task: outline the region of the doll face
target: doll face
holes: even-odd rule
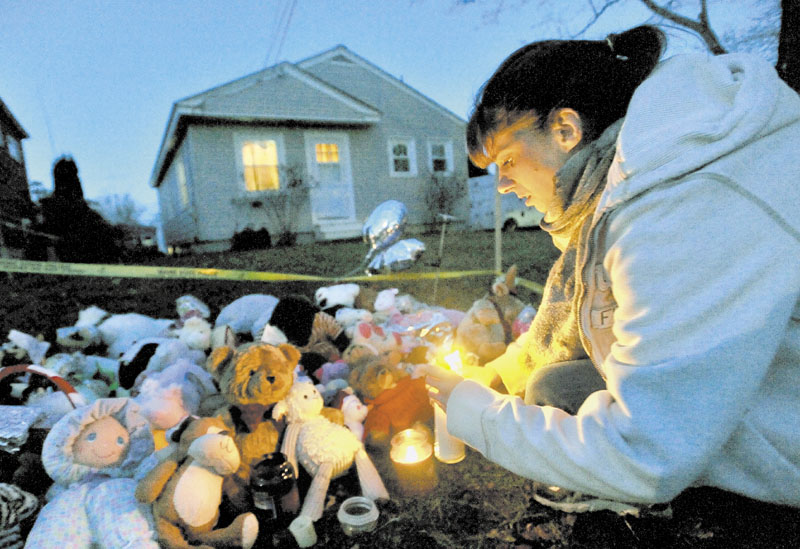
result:
[[[115,465],[120,462],[127,452],[129,444],[129,433],[116,419],[110,416],[105,416],[84,428],[73,444],[73,455],[76,462],[90,467],[101,468]]]

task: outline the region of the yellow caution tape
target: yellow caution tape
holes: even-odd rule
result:
[[[409,272],[341,277],[328,277],[298,274],[207,268],[143,266],[130,265],[48,262],[4,258],[0,258],[0,271],[10,272],[78,276],[165,279],[205,279],[247,281],[307,281],[330,282],[361,281],[383,281],[462,278],[476,276],[489,276],[500,274],[489,270],[430,272],[417,273]],[[542,292],[542,285],[523,279],[517,279],[517,284],[538,293]]]

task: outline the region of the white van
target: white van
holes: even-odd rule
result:
[[[502,230],[508,232],[521,228],[538,228],[544,214],[531,207],[525,207],[503,212]]]
[[[469,178],[470,217],[467,224],[474,230],[490,230],[494,228],[494,209],[496,189],[496,179],[493,174]],[[513,193],[501,195],[501,226],[504,231],[511,231],[521,228],[537,228],[544,214],[533,208],[525,206],[524,200],[520,199]]]

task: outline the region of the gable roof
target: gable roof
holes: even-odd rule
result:
[[[466,125],[466,121],[448,109],[429,98],[403,81],[393,76],[382,69],[356,54],[343,45],[337,45],[336,47],[301,61],[295,65],[302,69],[307,70],[318,64],[326,62],[347,63],[352,63],[376,75],[390,84],[435,108],[458,123]]]
[[[351,51],[344,46],[340,45],[294,64],[283,62],[177,101],[173,104],[150,179],[150,187],[158,187],[184,135],[188,124],[200,121],[229,121],[247,123],[268,122],[361,125],[367,125],[380,121],[383,113],[364,100],[313,75],[307,70],[322,62],[352,63],[375,74],[385,81],[433,107],[460,124],[467,124],[464,120],[445,108]],[[303,101],[297,90],[311,91],[315,96],[314,102]],[[266,102],[263,97],[279,97],[280,101]],[[270,88],[275,93],[267,93]]]
[[[279,64],[200,93],[177,101],[173,104],[150,181],[152,187],[158,186],[183,136],[187,124],[191,122],[221,120],[246,123],[265,122],[283,122],[329,124],[366,125],[380,121],[382,113],[377,109],[287,62]],[[285,90],[301,88],[314,94],[315,102],[303,102],[297,93],[280,93],[281,89]],[[280,101],[264,102],[263,97],[280,97]]]
[[[268,120],[286,120],[286,114],[281,112],[281,103],[260,103],[258,113],[242,113],[228,110],[231,106],[225,104],[224,98],[240,94],[251,88],[262,86],[282,77],[294,79],[341,104],[347,111],[344,116],[332,117],[331,122],[361,123],[378,121],[380,114],[377,109],[287,62],[279,64],[179,101],[175,104],[181,107],[194,108],[193,114],[202,114],[208,117],[213,117],[217,108],[217,115],[235,119],[245,117],[250,120],[254,115],[259,119]],[[291,116],[295,120],[326,121],[324,117],[320,118],[307,115],[299,110]]]

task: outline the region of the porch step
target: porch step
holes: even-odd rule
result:
[[[362,235],[363,224],[355,221],[330,221],[321,223],[315,225],[315,239],[324,241],[357,238]]]

